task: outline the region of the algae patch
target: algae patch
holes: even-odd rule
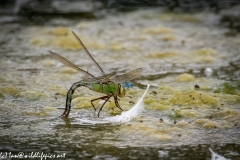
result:
[[[154,27],[149,27],[142,30],[142,33],[147,34],[168,34],[172,32],[172,29],[162,26],[152,26]]]
[[[36,91],[31,90],[27,91],[24,91],[20,93],[20,96],[22,96],[26,98],[31,101],[36,101],[40,99],[41,98],[47,98],[48,96],[42,91]]]
[[[3,87],[0,88],[0,90],[2,93],[3,94],[7,94],[11,95],[15,97],[19,96],[19,93],[22,91],[14,85],[11,86]]]
[[[199,106],[206,105],[211,107],[215,107],[219,106],[219,99],[213,95],[209,93],[192,90],[193,91],[185,90],[178,90],[180,91],[176,91],[173,96],[170,100],[170,101],[172,104],[183,105],[192,105]]]
[[[176,78],[177,81],[182,82],[188,82],[195,81],[195,76],[190,74],[184,73],[180,75]]]
[[[147,55],[147,58],[154,58],[161,59],[173,57],[178,55],[178,52],[169,50],[165,50],[167,51],[157,52],[159,53],[154,53]]]
[[[226,82],[225,82],[219,86],[220,87],[213,92],[216,93],[221,93],[235,95],[240,95],[240,84],[237,85],[237,84]]]

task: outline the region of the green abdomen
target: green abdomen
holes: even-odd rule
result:
[[[107,83],[109,84],[93,84],[92,89],[94,91],[107,94],[108,95],[112,93],[118,95],[119,85],[118,83],[110,82]]]

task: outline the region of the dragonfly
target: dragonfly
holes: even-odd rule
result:
[[[67,92],[66,99],[65,109],[61,116],[64,117],[68,117],[69,114],[71,110],[71,105],[72,97],[76,89],[80,87],[86,87],[96,92],[104,93],[105,95],[101,97],[97,98],[91,100],[91,103],[96,113],[96,109],[93,103],[94,101],[99,100],[104,100],[98,112],[97,116],[99,117],[101,111],[104,105],[108,102],[111,97],[113,97],[116,107],[117,107],[122,111],[123,111],[118,102],[120,98],[124,97],[126,93],[126,89],[125,88],[122,84],[126,83],[129,81],[139,77],[142,74],[143,70],[142,68],[138,68],[127,73],[120,75],[114,76],[114,74],[106,74],[102,68],[92,56],[88,50],[77,35],[72,31],[73,34],[76,39],[85,51],[94,64],[100,70],[101,74],[101,76],[96,77],[87,71],[84,70],[80,68],[75,64],[69,60],[62,56],[54,52],[50,51],[49,52],[52,57],[60,62],[64,65],[69,67],[82,73],[85,75],[82,80],[79,81],[74,83]]]

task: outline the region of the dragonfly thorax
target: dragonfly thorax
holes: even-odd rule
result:
[[[115,95],[121,97],[123,97],[124,96],[126,92],[125,93],[125,88],[121,85],[120,84],[115,82],[109,81],[110,82],[100,83],[94,83],[89,85],[85,85],[85,86],[94,91],[107,94],[108,95]]]

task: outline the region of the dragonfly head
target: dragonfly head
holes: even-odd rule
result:
[[[126,92],[125,88],[121,85],[119,85],[119,90],[118,95],[120,98],[124,96],[125,96]]]

